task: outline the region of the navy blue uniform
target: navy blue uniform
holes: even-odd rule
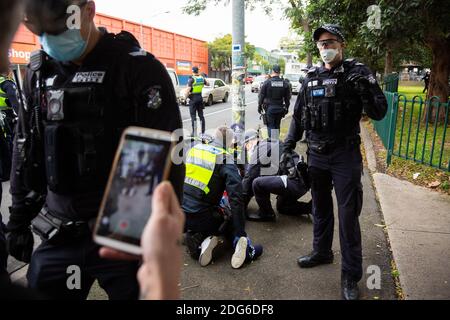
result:
[[[218,211],[219,204],[225,191],[227,192],[231,210],[231,217],[232,223],[227,233],[232,240],[236,237],[246,236],[245,227],[244,211],[242,192],[242,179],[239,173],[239,170],[231,155],[227,155],[227,163],[219,163],[215,165],[213,174],[208,185],[210,190],[208,194],[197,188],[186,183],[184,185],[184,193],[182,207],[186,215],[186,230],[195,233],[201,233],[205,238],[210,235],[217,234],[224,221],[223,216]],[[221,147],[213,142],[211,145]]]
[[[0,139],[0,207],[2,200],[2,181],[6,181],[9,180],[11,161],[13,130],[15,113],[18,109],[18,103],[16,87],[13,81],[9,80],[4,80],[0,85],[1,89],[7,96],[6,102],[10,109],[0,111],[4,114],[3,124],[0,133],[1,134]],[[7,264],[7,256],[5,237],[5,230],[6,228],[2,221],[2,217],[0,212],[0,278],[3,276],[7,277],[7,272],[6,268]]]
[[[190,93],[189,98],[190,99],[189,103],[189,107],[191,119],[192,128],[193,132],[192,131],[192,136],[196,136],[197,132],[197,123],[196,119],[197,113],[201,123],[201,128],[202,134],[205,133],[206,127],[205,119],[203,114],[204,104],[203,99],[201,91],[200,93]],[[194,83],[193,77],[190,77],[188,81],[188,87],[192,87]],[[205,83],[206,85],[206,80]]]
[[[387,105],[385,97],[369,69],[364,65],[353,60],[347,60],[329,71],[323,67],[310,69],[304,81],[295,105],[294,115],[285,144],[285,151],[293,150],[305,130],[308,144],[308,161],[313,203],[314,227],[314,238],[313,247],[314,251],[327,256],[332,249],[334,218],[331,192],[334,185],[338,205],[340,239],[342,259],[342,274],[358,282],[362,276],[362,259],[361,236],[359,221],[363,198],[361,176],[363,168],[360,150],[359,123],[363,109],[371,119],[380,120],[386,115]],[[355,84],[349,79],[361,77],[365,78]]]
[[[281,148],[282,144],[277,140],[274,141],[266,139],[257,142],[253,149],[249,151],[250,155],[249,163],[245,167],[245,174],[242,181],[243,187],[243,196],[245,207],[246,207],[254,195],[252,186],[254,180],[262,175],[265,176],[271,175],[269,176],[277,175],[279,171],[279,158],[281,154]],[[276,150],[271,150],[274,146]]]
[[[109,261],[100,258],[89,227],[96,218],[117,147],[123,130],[129,126],[138,126],[168,131],[182,128],[181,117],[172,83],[164,66],[152,55],[140,49],[137,40],[130,34],[124,32],[118,35],[111,34],[102,29],[103,34],[96,46],[86,57],[80,66],[69,63],[60,63],[51,59],[45,63],[42,72],[44,94],[50,108],[41,108],[42,132],[45,146],[35,148],[35,154],[45,157],[45,162],[36,155],[36,163],[45,163],[44,177],[34,176],[28,180],[25,169],[12,176],[11,187],[13,203],[8,228],[11,232],[8,241],[11,254],[22,260],[29,260],[30,243],[28,227],[32,218],[40,211],[42,204],[37,201],[29,205],[25,200],[30,191],[46,192],[45,207],[53,215],[65,221],[78,222],[80,226],[76,235],[62,234],[58,242],[44,241],[32,256],[27,276],[30,286],[52,297],[61,299],[81,299],[85,298],[94,279],[98,280],[111,299],[137,299],[139,290],[136,275],[138,263]],[[66,284],[67,275],[65,271],[69,265],[79,265],[82,273],[82,290],[68,290]],[[24,87],[28,105],[36,106],[36,74],[29,69]],[[171,171],[171,179],[180,199],[182,195],[182,184],[184,180],[184,166],[174,166]],[[18,116],[23,117],[16,136],[24,129],[27,133],[35,118],[25,111]],[[26,168],[18,151],[16,138],[13,159],[13,172],[20,168]],[[43,185],[36,184],[40,179],[44,181]]]
[[[280,130],[281,119],[287,114],[289,109],[291,96],[291,91],[289,83],[278,76],[274,76],[264,82],[259,93],[259,99],[258,103],[259,109],[265,108],[267,120],[267,125],[269,137],[272,137],[272,130]]]

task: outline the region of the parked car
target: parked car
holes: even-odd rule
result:
[[[254,77],[250,75],[246,77],[245,80],[245,84],[252,84],[254,79]]]
[[[225,84],[223,80],[214,78],[207,78],[208,86],[203,87],[202,96],[204,101],[207,106],[211,106],[215,102],[221,101],[225,103],[227,102],[230,94],[230,87],[226,84]]]
[[[172,81],[176,95],[177,101],[180,102],[181,100],[182,90],[184,89],[180,84],[178,76],[175,70],[171,68],[166,68],[167,71]]]
[[[258,76],[254,79],[252,84],[251,87],[251,92],[259,92],[262,85],[268,78],[266,75],[262,75]]]
[[[285,74],[284,77],[284,79],[288,80],[290,82],[291,86],[291,90],[292,94],[297,94],[300,92],[301,88],[301,83],[303,80],[305,76],[305,74]]]
[[[205,85],[202,91],[202,95],[204,103],[208,106],[211,106],[215,102],[227,102],[230,94],[230,87],[226,84],[225,84],[223,80],[215,78],[206,78],[208,85]],[[180,99],[182,104],[188,104],[187,93],[188,88],[187,87],[182,90]]]

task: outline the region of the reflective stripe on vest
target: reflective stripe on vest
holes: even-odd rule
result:
[[[194,81],[192,85],[192,92],[193,94],[197,94],[202,93],[202,90],[204,86],[205,82],[204,78],[199,76],[193,76]]]
[[[7,79],[3,77],[0,77],[0,109],[10,109],[6,101],[8,97],[1,87],[1,86],[5,80],[6,81]]]
[[[201,144],[197,144],[189,150],[187,157],[186,166],[186,172],[185,183],[200,189],[207,194],[210,192],[208,185],[210,181],[213,174],[216,163],[217,156],[220,155],[227,154],[226,150],[209,145]]]

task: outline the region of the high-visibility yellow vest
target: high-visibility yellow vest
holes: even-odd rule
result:
[[[203,144],[197,144],[189,150],[187,155],[185,183],[202,190],[207,195],[210,191],[208,185],[213,174],[217,161],[218,156],[227,154],[226,150],[215,146]]]
[[[201,94],[204,86],[205,85],[205,81],[203,77],[194,75],[193,78],[194,81],[192,85],[192,94]]]
[[[7,96],[6,91],[5,93],[1,87],[1,85],[4,81],[8,80],[4,77],[0,76],[0,110],[9,109],[10,109],[6,101],[8,97]]]

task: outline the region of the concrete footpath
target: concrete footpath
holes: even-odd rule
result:
[[[441,194],[426,188],[418,186],[385,174],[375,172],[374,155],[369,136],[365,127],[361,124],[363,140],[365,144],[367,159],[369,163],[369,168],[373,174],[373,181],[383,215],[390,244],[399,275],[400,283],[405,299],[450,299],[450,196]]]

